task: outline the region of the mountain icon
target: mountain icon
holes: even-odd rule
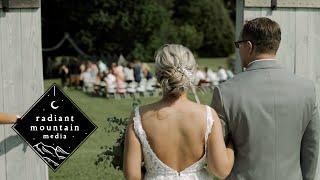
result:
[[[49,163],[53,164],[54,166],[58,166],[66,157],[69,153],[62,149],[61,147],[57,146],[55,148],[49,145],[45,145],[44,143],[40,142],[33,146],[37,152],[39,152],[45,160]]]

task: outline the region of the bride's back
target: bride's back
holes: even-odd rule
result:
[[[187,99],[187,90],[194,87],[195,73],[197,66],[194,56],[189,49],[181,45],[166,45],[158,51],[155,58],[155,67],[156,77],[162,88],[163,94],[163,99],[156,103],[141,107],[140,111],[142,126],[146,133],[147,139],[153,151],[160,160],[168,166],[178,171],[183,170],[199,160],[203,156],[205,152],[206,108],[204,105],[198,104]]]
[[[194,81],[196,66],[195,60],[190,50],[180,45],[166,45],[157,52],[155,59],[155,69],[156,77],[162,88],[163,98],[158,102],[149,105],[136,107],[134,111],[133,123],[128,124],[125,143],[124,167],[127,177],[132,177],[136,179],[141,179],[141,169],[134,168],[144,160],[146,171],[143,179],[176,179],[181,176],[185,179],[212,179],[206,168],[207,167],[212,171],[225,173],[226,172],[224,167],[228,167],[229,160],[227,156],[221,128],[217,114],[208,106],[202,105],[191,101],[187,99],[188,89],[192,89],[196,99],[199,102],[194,89]],[[208,137],[211,132],[211,127],[215,127],[214,132],[220,134]],[[213,126],[213,122],[216,118],[218,122],[218,126]],[[215,151],[212,151],[214,145]],[[205,151],[208,150],[208,155]],[[218,171],[215,168],[219,167]]]
[[[145,130],[148,141],[152,149],[160,160],[173,169],[180,171],[191,165],[200,159],[204,154],[205,133],[206,127],[206,110],[204,105],[197,104],[186,99],[181,99],[169,105],[160,102],[144,106],[140,108],[141,120],[144,131]]]

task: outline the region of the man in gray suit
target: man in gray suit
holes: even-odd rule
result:
[[[233,78],[223,83],[214,89],[212,107],[216,110],[224,125],[227,144],[229,140],[233,143],[235,151],[235,163],[232,171],[227,179],[234,180],[315,180],[319,148],[319,116],[317,108],[316,92],[314,82],[297,76],[292,73],[285,70],[280,64],[276,58],[276,54],[281,40],[281,33],[279,25],[274,21],[267,18],[259,18],[246,22],[240,36],[240,41],[234,42],[239,51],[243,66],[247,69]]]

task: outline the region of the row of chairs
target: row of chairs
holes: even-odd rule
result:
[[[153,97],[162,96],[162,91],[160,87],[157,83],[156,79],[154,79],[148,80],[144,79],[139,83],[134,82],[128,83],[124,83],[124,87],[120,87],[126,90],[120,92],[116,90],[118,85],[114,84],[107,86],[105,82],[103,80],[101,83],[97,84],[93,82],[88,82],[84,83],[83,90],[85,92],[93,96],[98,96],[105,97],[109,99],[125,99],[129,98],[148,97]],[[196,89],[197,93],[204,94],[205,94],[212,91],[215,86],[215,84],[211,83],[204,83],[206,84],[201,84],[201,86],[197,86]]]
[[[143,80],[139,83],[135,82],[128,83],[124,83],[122,88],[121,86],[121,91],[118,91],[118,89],[117,84],[114,83],[108,86],[107,85],[104,81],[102,81],[98,84],[92,81],[93,82],[85,82],[83,87],[83,91],[89,94],[96,96],[104,96],[108,98],[113,98],[117,99],[135,97],[140,97],[157,96],[161,96],[162,93],[160,88],[157,84],[157,83],[156,79],[147,80],[145,79],[141,79]]]

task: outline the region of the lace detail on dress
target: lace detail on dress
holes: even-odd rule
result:
[[[208,137],[212,130],[212,127],[214,120],[212,117],[212,113],[211,109],[207,104],[206,107],[207,123],[206,128],[207,126],[205,136],[205,143],[207,147],[207,141]]]
[[[165,174],[171,170],[167,168],[167,167],[162,164],[161,164],[159,160],[155,158],[154,152],[152,150],[147,140],[147,138],[142,126],[141,119],[139,111],[139,107],[136,107],[135,110],[134,124],[134,128],[136,132],[137,133],[141,143],[142,143],[144,159],[145,167],[148,173],[158,173]]]
[[[140,113],[139,111],[139,107],[136,107],[134,111],[135,111],[135,116],[133,117],[134,125],[134,130],[140,140],[142,147],[144,159],[144,164],[147,172],[144,177],[144,179],[174,179],[178,176],[184,179],[189,179],[187,178],[196,179],[212,179],[205,169],[206,167],[206,150],[202,158],[190,166],[184,169],[183,171],[179,172],[173,169],[161,161],[154,152],[148,142],[146,134],[142,126]],[[206,142],[209,133],[211,132],[212,120],[212,116],[208,116],[210,112],[208,110],[209,108],[207,107],[207,126],[205,139]],[[207,142],[205,143],[205,150],[207,146]]]

